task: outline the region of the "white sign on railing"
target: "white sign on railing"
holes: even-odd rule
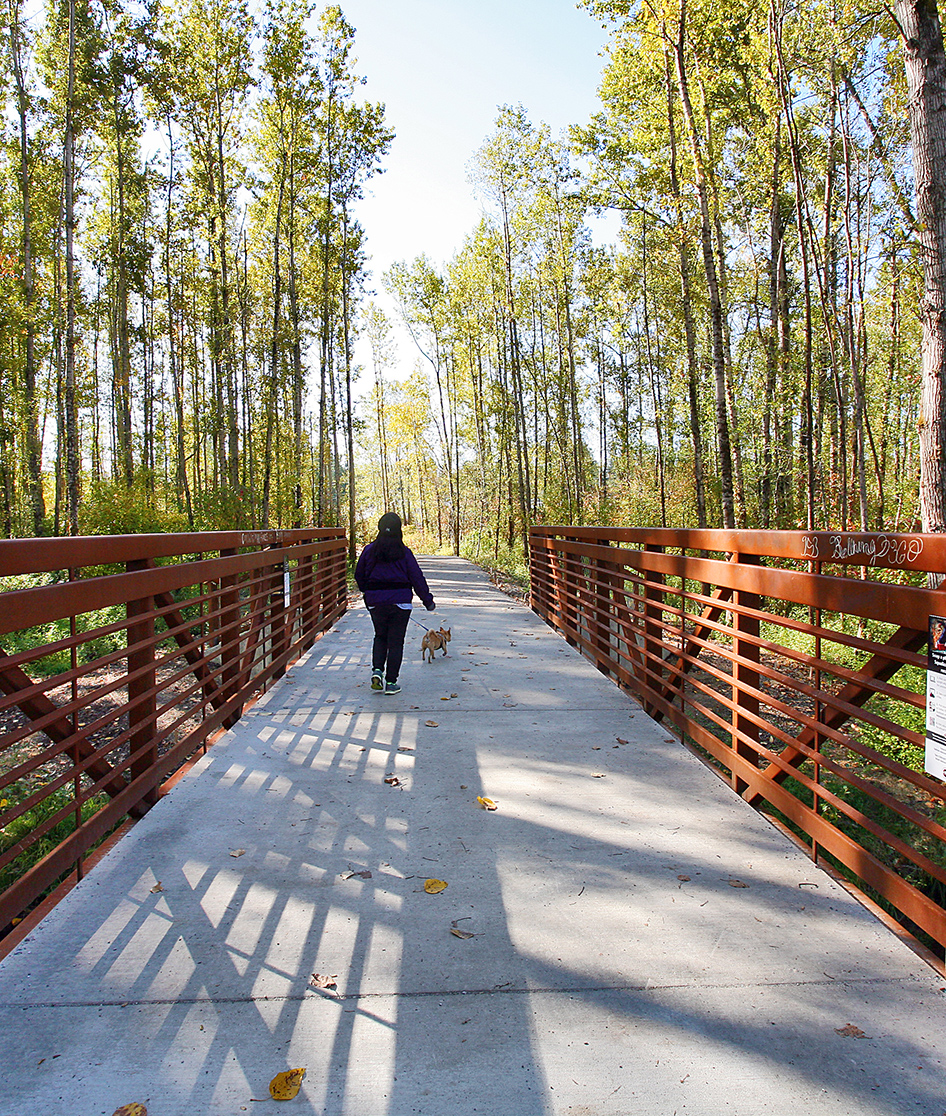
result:
[[[924,765],[926,772],[938,778],[946,780],[946,618],[938,616],[929,616],[929,627],[927,679],[927,710],[925,760]]]

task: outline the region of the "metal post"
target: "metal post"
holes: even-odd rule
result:
[[[127,669],[128,673],[127,692],[128,699],[129,745],[131,754],[130,777],[132,781],[156,769],[158,756],[155,734],[157,715],[156,688],[156,674],[154,662],[154,643],[155,629],[153,596],[146,596],[139,599],[126,601],[127,633]],[[128,561],[125,568],[130,572],[152,568],[154,564],[152,558]],[[157,779],[141,798],[142,805],[152,806],[158,799]]]
[[[746,692],[747,687],[759,690],[760,676],[757,667],[760,660],[760,650],[757,642],[749,642],[745,636],[758,638],[760,630],[759,617],[746,615],[742,612],[743,608],[759,610],[760,598],[757,593],[736,590],[733,595],[733,675],[732,695],[734,707],[732,715],[733,732],[732,743],[735,753],[757,768],[759,764],[758,746],[759,742],[759,700],[755,694]],[[758,556],[738,553],[733,555],[734,561],[741,565],[760,565]],[[739,777],[734,765],[732,776],[733,788],[742,795],[748,784]]]

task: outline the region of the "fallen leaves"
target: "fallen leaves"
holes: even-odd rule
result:
[[[629,741],[618,736],[616,739],[619,745],[628,745]]]
[[[246,850],[242,848],[239,849],[231,850],[229,854],[232,858],[237,858],[245,854]]]
[[[445,890],[448,885],[446,881],[434,878],[430,878],[425,881],[424,890],[427,894],[438,894]]]
[[[384,776],[383,782],[388,785],[393,786],[401,786],[401,781],[397,775],[393,773],[389,773]]]
[[[113,1114],[113,1116],[147,1116],[147,1110],[144,1104],[136,1102],[132,1102],[119,1107]]]
[[[856,1038],[868,1038],[867,1034],[852,1023],[848,1023],[847,1025],[841,1028],[836,1028],[835,1033],[841,1036]]]
[[[428,727],[439,727],[439,722],[432,720],[426,720],[424,724]]]
[[[607,777],[605,773],[598,772],[594,772],[591,774],[591,778],[602,779]]]
[[[734,878],[729,878],[727,881],[729,885],[734,888],[749,888],[750,885],[744,882]]]
[[[494,811],[498,809],[497,804],[492,800],[486,797],[481,796],[477,796],[477,802],[485,809],[489,811]]]
[[[161,881],[157,881],[155,885],[150,889],[150,893],[155,894],[160,893],[164,891]]]
[[[337,993],[337,975],[324,975],[317,973],[313,973],[310,982],[310,986],[318,990]]]
[[[272,1098],[279,1101],[291,1100],[297,1096],[306,1073],[306,1068],[298,1068],[279,1073],[270,1081],[269,1091]]]

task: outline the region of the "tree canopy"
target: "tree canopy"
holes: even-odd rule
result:
[[[352,531],[393,507],[438,546],[479,556],[519,553],[536,521],[897,530],[939,522],[921,507],[921,460],[944,461],[919,440],[943,404],[921,404],[921,375],[934,365],[921,323],[930,321],[929,218],[916,212],[902,9],[781,0],[584,0],[588,13],[610,29],[598,113],[556,137],[522,105],[503,105],[469,167],[484,215],[448,261],[419,256],[391,267],[382,281],[414,344],[397,352],[388,315],[367,294],[372,232],[359,222],[359,202],[395,138],[384,107],[362,97],[356,33],[337,4],[270,0],[256,17],[244,1],[49,0],[42,21],[28,21],[19,0],[5,0],[9,28],[0,62],[7,104],[0,161],[0,522],[3,535],[346,523]],[[601,243],[592,218],[609,211],[621,220],[615,243]]]

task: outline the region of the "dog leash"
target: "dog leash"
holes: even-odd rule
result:
[[[410,619],[428,633],[433,630],[415,619],[413,615],[413,609],[411,614]],[[443,625],[443,620],[441,623],[441,628]]]

